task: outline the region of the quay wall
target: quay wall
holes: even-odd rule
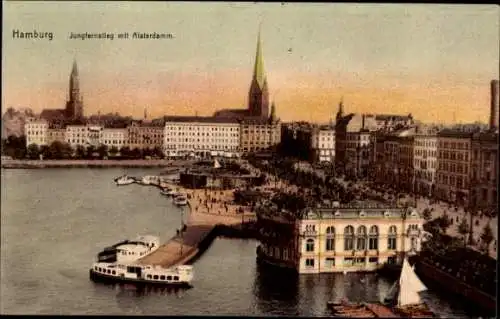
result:
[[[130,168],[153,167],[163,167],[168,166],[174,161],[170,160],[2,160],[1,165],[2,168],[11,169],[24,169],[47,168],[104,168],[125,167]]]
[[[466,304],[468,304],[472,307],[476,306],[482,310],[494,314],[496,310],[496,297],[487,294],[463,282],[443,271],[419,259],[416,264],[416,271],[418,275],[422,277],[423,282],[427,285],[431,285],[435,289],[440,290],[446,293],[451,293],[456,296]]]

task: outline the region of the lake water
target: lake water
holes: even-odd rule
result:
[[[165,315],[256,315],[322,316],[328,314],[326,302],[344,297],[356,301],[380,301],[393,283],[375,274],[331,274],[294,276],[256,265],[256,240],[217,239],[195,264],[194,288],[175,292],[139,292],[130,287],[101,285],[90,281],[88,270],[99,250],[120,240],[143,234],[158,235],[164,241],[168,240],[180,225],[181,211],[152,187],[133,185],[116,187],[112,179],[125,173],[134,176],[158,174],[158,169],[63,169],[1,170],[1,253],[0,310],[2,314],[42,314]],[[444,317],[467,317],[459,306],[430,291],[425,297],[430,307]]]

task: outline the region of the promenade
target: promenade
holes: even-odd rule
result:
[[[187,219],[184,230],[179,230],[178,234],[159,247],[156,251],[140,259],[139,263],[146,265],[157,265],[167,268],[188,263],[201,253],[203,244],[212,239],[215,235],[213,233],[217,225],[224,225],[229,226],[242,224],[243,221],[248,221],[254,219],[254,214],[246,207],[232,204],[232,190],[220,191],[216,191],[205,189],[185,189],[177,185],[162,182],[161,186],[173,188],[182,193],[188,195],[188,204]],[[155,184],[149,184],[153,186],[160,186]]]
[[[90,160],[15,160],[11,159],[9,160],[2,160],[1,167],[9,169],[20,169],[43,168],[96,168],[127,167],[162,167],[167,166],[179,161],[158,159],[146,160],[96,160],[98,159]]]

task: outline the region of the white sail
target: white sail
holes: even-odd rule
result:
[[[403,265],[399,281],[399,285],[398,306],[402,306],[414,304],[418,304],[422,303],[419,292],[423,291],[427,289],[425,285],[419,279],[406,259],[403,261]]]
[[[218,162],[216,158],[214,161],[214,168],[220,168],[221,166],[219,162]]]

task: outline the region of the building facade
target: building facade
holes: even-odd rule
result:
[[[471,151],[472,156],[471,167],[471,206],[483,210],[498,210],[498,172],[499,160],[498,153],[499,137],[498,133],[488,132],[490,133],[480,133],[474,134],[472,138]]]
[[[158,124],[149,122],[140,121],[138,122],[136,121],[127,127],[127,145],[132,149],[147,149],[145,148],[152,149],[159,147],[161,148],[163,147],[165,127],[164,128],[163,123]]]
[[[25,124],[26,148],[33,144],[40,146],[43,145],[48,145],[49,143],[48,133],[49,125],[47,121],[42,119],[29,119]]]
[[[210,156],[239,156],[240,150],[240,124],[237,119],[227,118],[203,117],[167,117],[165,122],[164,135],[164,152],[166,156],[191,155],[189,154],[198,155],[203,157]]]
[[[433,134],[416,134],[414,138],[414,161],[415,191],[419,194],[430,197],[434,192],[437,164],[437,146],[438,142],[437,135]]]
[[[452,130],[443,130],[437,133],[438,147],[438,163],[436,181],[436,191],[435,196],[442,200],[464,206],[469,206],[470,187],[471,157],[472,133]]]
[[[241,121],[240,136],[240,151],[244,154],[261,151],[267,151],[274,150],[281,141],[281,123],[275,116],[275,108],[273,103],[272,107],[271,116],[265,119],[257,118],[246,118]]]
[[[298,219],[292,220],[274,215],[258,214],[258,223],[261,227],[261,244],[258,254],[261,260],[281,266],[294,269],[299,273],[349,272],[356,271],[374,271],[386,264],[400,264],[405,255],[416,253],[421,250],[421,245],[423,218],[414,210],[410,209],[381,207],[377,208],[344,206],[340,206],[336,208],[327,208],[311,210]]]
[[[113,148],[114,147],[118,149],[119,150],[123,147],[127,146],[128,138],[127,133],[127,129],[115,128],[104,128],[102,131],[101,140],[101,144],[105,145],[109,148]]]
[[[311,133],[311,152],[313,162],[328,162],[333,163],[335,159],[335,129],[330,126],[320,126],[312,129]]]
[[[53,128],[49,127],[47,134],[48,138],[48,143],[49,145],[54,142],[57,141],[62,143],[66,143],[66,129],[62,128]]]

